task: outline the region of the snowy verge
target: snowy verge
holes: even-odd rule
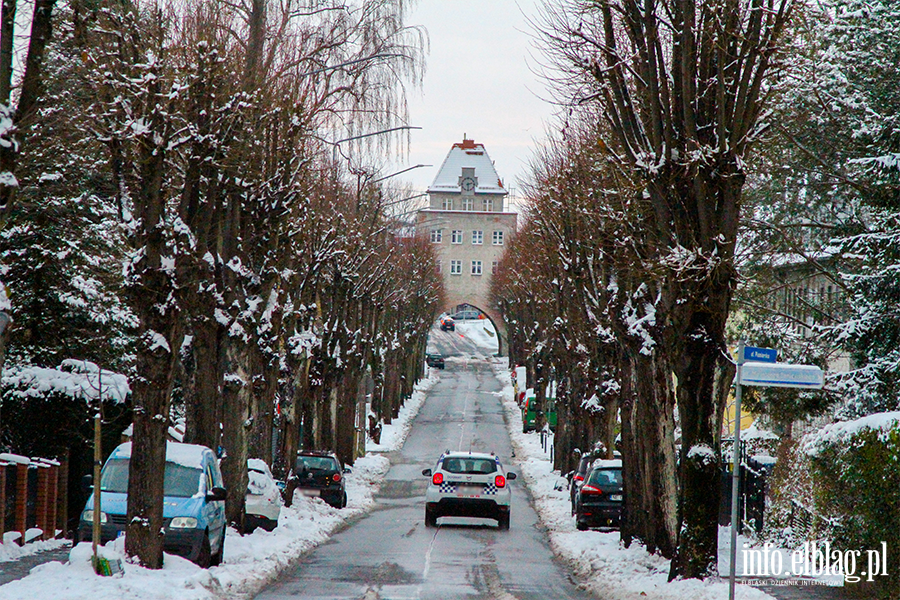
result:
[[[50,589],[54,600],[120,600],[124,598],[139,598],[143,600],[226,600],[251,598],[306,552],[326,541],[349,522],[367,513],[375,504],[374,496],[390,466],[390,461],[378,452],[397,451],[406,439],[414,419],[425,399],[425,392],[435,384],[440,376],[433,372],[418,383],[413,394],[392,424],[384,427],[381,445],[367,444],[367,456],[356,460],[346,478],[348,506],[340,510],[331,507],[318,498],[308,498],[296,493],[293,506],[282,508],[278,527],[270,533],[260,529],[242,537],[235,529],[228,528],[225,544],[225,560],[221,566],[202,569],[181,557],[166,554],[163,570],[151,570],[130,564],[123,564],[123,575],[115,577],[101,577],[94,574],[90,560],[90,543],[81,543],[71,550],[68,563],[52,562],[35,567],[28,576],[0,587],[0,597],[4,600],[29,600],[46,597]],[[111,559],[124,557],[124,538],[106,544],[104,555]]]
[[[506,414],[506,421],[520,471],[531,494],[540,519],[547,529],[553,551],[570,565],[588,590],[606,600],[718,600],[728,597],[728,581],[719,579],[703,581],[691,579],[668,582],[669,560],[648,553],[642,545],[636,542],[626,549],[621,545],[619,531],[578,531],[572,517],[568,490],[553,489],[558,482],[566,483],[558,471],[554,471],[549,455],[542,447],[539,433],[522,433],[521,411],[513,398],[514,394],[506,359],[495,359],[492,363],[495,373],[503,387],[499,395]],[[737,585],[736,598],[743,600],[771,600],[772,597],[750,586]]]
[[[27,543],[23,546],[19,546],[15,540],[22,536],[17,532],[6,532],[0,542],[0,563],[10,561],[14,561],[27,556],[41,552],[58,549],[70,542],[64,539],[60,539],[32,542]]]
[[[366,447],[367,452],[392,452],[400,449],[408,436],[413,421],[419,410],[426,400],[427,393],[440,378],[439,370],[427,366],[427,375],[417,383],[411,396],[400,409],[397,417],[389,424],[382,424],[381,442],[377,444],[368,437]]]

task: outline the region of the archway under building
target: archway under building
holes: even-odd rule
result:
[[[504,321],[498,311],[491,309],[486,309],[468,300],[455,302],[451,300],[446,303],[444,311],[451,316],[462,314],[468,316],[477,313],[476,319],[483,319],[490,322],[496,335],[496,341],[497,345],[496,356],[505,356],[507,349],[507,335]]]

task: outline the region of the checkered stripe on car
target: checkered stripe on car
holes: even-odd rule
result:
[[[486,495],[494,495],[497,493],[498,489],[494,483],[488,483],[484,485],[484,489],[483,494]]]
[[[456,483],[452,482],[445,482],[440,484],[440,493],[456,493],[457,489],[456,488]]]

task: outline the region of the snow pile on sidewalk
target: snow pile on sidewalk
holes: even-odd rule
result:
[[[728,597],[728,580],[707,581],[691,580],[668,582],[669,560],[650,554],[637,541],[627,549],[620,545],[620,532],[578,531],[571,515],[569,493],[559,472],[553,470],[549,455],[543,448],[539,433],[522,434],[521,412],[514,400],[509,371],[505,359],[493,361],[494,371],[504,387],[499,393],[506,413],[506,421],[515,451],[519,468],[534,500],[535,507],[543,524],[547,527],[553,551],[569,563],[591,592],[606,600],[721,600]],[[761,600],[772,599],[769,595],[749,586],[738,585],[735,596],[742,600]],[[553,489],[558,482],[563,482],[563,490]],[[724,547],[724,561],[727,566],[727,547]]]
[[[19,559],[26,556],[45,551],[54,550],[67,544],[68,540],[53,540],[30,542],[20,547],[16,541],[22,535],[17,532],[6,532],[3,536],[3,540],[0,540],[0,563]]]
[[[389,460],[381,454],[370,453],[355,462],[346,478],[348,506],[341,510],[330,507],[318,498],[308,498],[296,493],[293,507],[282,507],[278,528],[270,532],[259,529],[243,537],[234,529],[228,528],[225,543],[225,557],[223,565],[205,570],[180,557],[166,554],[163,570],[151,570],[123,562],[124,575],[116,577],[101,577],[94,574],[91,564],[91,545],[83,542],[72,549],[68,563],[52,562],[35,567],[28,577],[0,586],[0,597],[4,600],[28,600],[51,597],[55,600],[120,600],[127,597],[145,600],[219,600],[225,598],[246,598],[254,596],[303,554],[323,542],[348,522],[368,512],[375,505],[374,496],[390,466]],[[425,399],[425,392],[437,382],[438,375],[433,374],[416,385],[416,390],[392,424],[384,428],[381,445],[367,445],[367,450],[384,452],[398,450],[406,439],[412,422]],[[102,553],[109,558],[124,558],[124,537],[107,544]]]
[[[383,424],[380,443],[376,444],[373,440],[367,438],[366,448],[367,452],[392,452],[400,449],[408,436],[413,421],[419,410],[426,400],[427,393],[439,379],[439,370],[427,367],[427,376],[418,382],[413,393],[408,401],[400,408],[398,416],[391,424]]]

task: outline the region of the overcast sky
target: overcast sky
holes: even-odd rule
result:
[[[409,158],[399,168],[419,164],[430,164],[435,166],[413,170],[404,176],[417,190],[424,190],[432,181],[452,144],[461,141],[464,135],[484,145],[506,187],[519,188],[517,179],[526,174],[535,140],[543,138],[544,124],[553,115],[553,107],[544,100],[547,96],[544,83],[533,71],[538,55],[533,46],[532,30],[525,17],[535,15],[540,0],[418,0],[408,19],[408,24],[425,26],[430,40],[430,49],[423,88],[409,93],[409,124],[424,129],[412,132]]]

